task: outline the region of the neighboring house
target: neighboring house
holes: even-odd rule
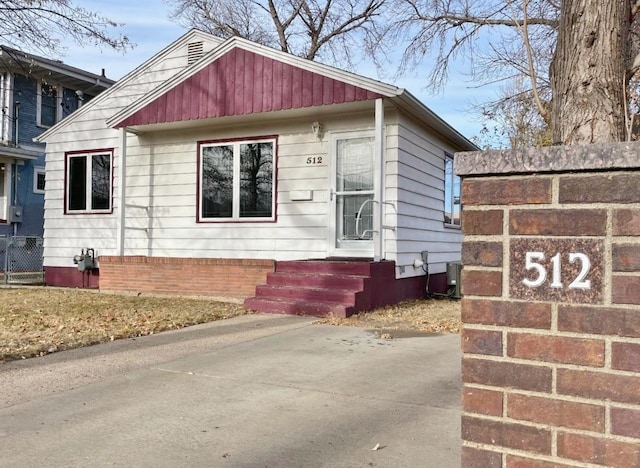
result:
[[[452,170],[453,152],[477,148],[405,90],[236,38],[224,41],[193,29],[136,69],[63,122],[44,133],[38,140],[46,143],[45,278],[48,285],[97,287],[107,290],[245,297],[247,307],[267,311],[345,314],[425,294],[426,258],[432,288],[445,289],[445,265],[460,260],[459,184]]]
[[[115,82],[103,76],[97,75],[66,65],[59,61],[47,59],[6,47],[0,45],[0,106],[2,110],[0,117],[0,235],[41,237],[43,233],[43,216],[45,185],[45,171],[44,144],[32,140],[51,127]]]

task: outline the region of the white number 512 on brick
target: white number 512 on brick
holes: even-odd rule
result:
[[[533,273],[532,277],[524,278],[521,282],[526,286],[532,288],[537,288],[543,285],[547,281],[548,275],[547,270],[542,263],[545,259],[545,252],[530,252],[525,253],[525,269]],[[591,289],[591,281],[587,279],[591,266],[591,262],[589,258],[586,254],[578,252],[572,252],[568,254],[568,263],[573,264],[579,261],[581,266],[580,271],[574,279],[568,285],[568,289]],[[550,258],[551,266],[551,278],[550,287],[560,289],[564,287],[562,280],[562,255],[559,252]]]

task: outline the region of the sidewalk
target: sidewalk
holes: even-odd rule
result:
[[[460,417],[459,336],[449,335],[383,340],[365,329],[312,325],[312,319],[286,316],[250,315],[144,338],[116,342],[0,366],[0,467],[56,466],[204,467],[458,467],[460,458]]]

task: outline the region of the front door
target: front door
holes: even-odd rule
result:
[[[373,257],[373,252],[374,168],[374,137],[369,133],[338,134],[332,138],[333,160],[332,214],[333,222],[330,254],[338,256]]]

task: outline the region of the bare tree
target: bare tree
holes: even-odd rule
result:
[[[525,12],[523,0],[395,0],[394,8],[397,20],[387,27],[386,38],[399,43],[407,43],[401,62],[402,70],[415,66],[428,56],[436,61],[428,80],[431,87],[438,88],[446,82],[452,60],[462,57],[469,66],[469,71],[477,79],[484,81],[504,81],[514,76],[529,75],[529,66],[522,36],[522,28]],[[527,3],[527,22],[532,59],[540,77],[544,79],[551,57],[548,44],[555,41],[560,8],[551,0],[532,0]]]
[[[81,45],[92,45],[103,46],[123,51],[132,46],[128,38],[123,35],[114,35],[110,32],[120,25],[96,13],[74,5],[68,0],[0,0],[0,43],[21,50],[29,49],[47,56],[57,56],[63,52],[61,42],[62,38],[71,38]]]
[[[500,148],[504,146],[514,149],[521,149],[533,146],[547,146],[552,143],[551,130],[548,124],[543,118],[538,108],[532,103],[536,102],[528,81],[525,76],[515,79],[502,86],[498,98],[494,101],[483,104],[480,108],[484,123],[479,135],[475,137],[475,142],[481,147],[487,147]],[[549,89],[541,90],[544,94],[538,97],[545,102],[550,102]]]
[[[408,40],[408,46],[402,60],[402,68],[415,66],[426,56],[435,57],[435,67],[428,83],[436,88],[446,82],[452,58],[465,57],[473,79],[483,83],[506,81],[523,76],[529,79],[530,106],[537,108],[541,119],[553,130],[553,143],[569,144],[621,140],[625,138],[625,98],[628,81],[631,75],[628,70],[637,42],[631,35],[640,2],[625,0],[610,2],[592,0],[396,0],[397,21],[387,29],[387,37],[398,42]],[[519,95],[505,97],[505,108],[509,109],[508,101]]]
[[[632,14],[629,0],[618,0],[614,2],[603,2],[599,0],[588,0],[572,1],[564,0],[563,4],[557,44],[551,68],[553,97],[552,126],[554,141],[566,144],[625,140],[625,92],[628,82],[627,69],[631,52],[628,48]]]
[[[166,0],[174,6],[172,17],[183,25],[201,29],[222,37],[240,36],[311,60],[323,59],[347,67],[352,66],[352,61],[363,48],[356,45],[368,41],[375,43],[377,20],[383,13],[385,0]]]

